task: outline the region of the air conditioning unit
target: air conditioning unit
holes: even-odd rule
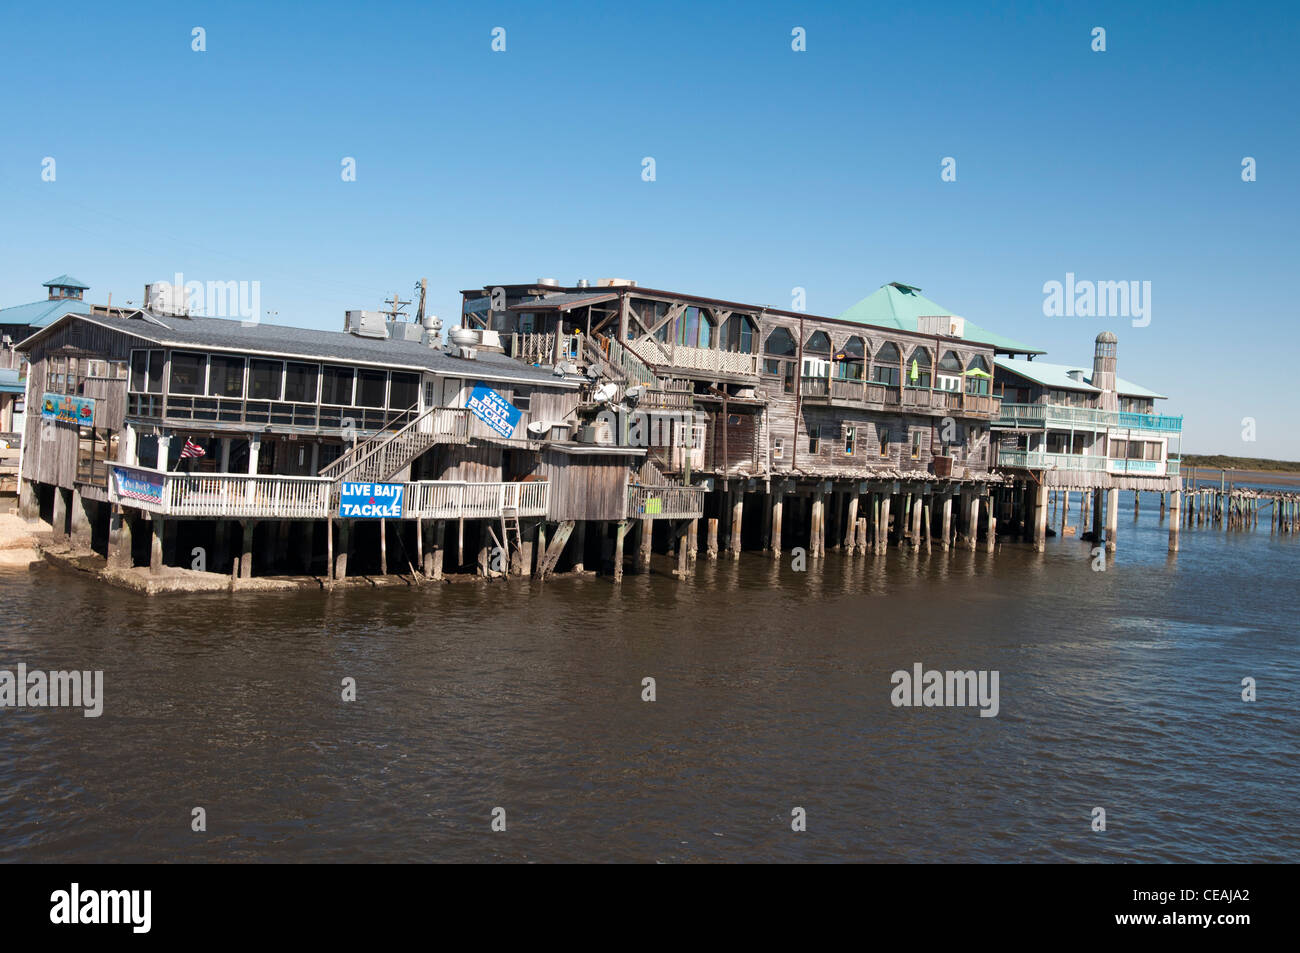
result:
[[[389,336],[385,316],[382,312],[357,310],[348,310],[345,315],[345,331],[361,337],[385,339]]]

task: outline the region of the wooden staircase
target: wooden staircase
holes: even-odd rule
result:
[[[376,483],[388,480],[436,443],[465,443],[468,438],[467,411],[434,407],[426,410],[397,430],[381,430],[355,445],[346,453],[321,470],[319,475],[332,478],[336,488],[344,482]]]

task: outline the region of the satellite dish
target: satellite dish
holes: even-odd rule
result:
[[[646,392],[646,387],[643,385],[636,385],[625,390],[625,399],[630,403],[635,404],[643,397]]]
[[[553,423],[548,421],[533,421],[528,424],[526,429],[529,433],[540,436],[545,434],[553,427]]]
[[[602,385],[595,390],[592,396],[594,401],[603,403],[611,400],[618,394],[618,385],[611,382]]]

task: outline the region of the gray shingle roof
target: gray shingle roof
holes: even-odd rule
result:
[[[334,360],[424,370],[467,377],[548,383],[560,386],[577,386],[577,380],[564,380],[554,375],[552,367],[532,367],[498,352],[478,350],[476,360],[464,359],[414,341],[368,338],[341,331],[328,331],[218,318],[157,316],[129,318],[97,314],[81,318],[164,346],[204,348],[325,361]]]

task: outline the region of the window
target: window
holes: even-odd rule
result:
[[[722,326],[720,334],[720,346],[725,350],[742,353],[754,353],[755,325],[749,317],[741,314],[732,314]]]
[[[643,322],[647,328],[652,328],[666,317],[668,310],[667,304],[661,302],[652,304],[647,302],[642,306]],[[671,330],[674,326],[674,321],[668,321],[654,331],[654,337],[662,343],[668,343]]]
[[[859,381],[864,380],[865,352],[863,340],[856,336],[851,336],[834,356],[835,364],[835,370],[834,375],[837,379]]]
[[[526,412],[531,410],[531,404],[532,388],[525,386],[516,386],[514,389],[512,403],[519,409]]]
[[[1110,450],[1110,454],[1113,459],[1125,459],[1128,451],[1128,442],[1124,439],[1115,439],[1111,441]]]
[[[249,399],[280,400],[282,395],[283,373],[283,362],[254,359],[250,361],[249,378]]]
[[[209,379],[207,393],[212,396],[232,398],[239,398],[243,396],[244,388],[245,358],[232,356],[211,355],[210,361]]]
[[[324,365],[322,379],[321,404],[348,406],[352,405],[354,373],[352,368],[328,365]]]
[[[819,427],[810,427],[808,438],[808,451],[810,455],[818,455],[821,451],[821,435]]]
[[[777,327],[769,335],[765,344],[765,354],[776,357],[795,357],[797,350],[794,339],[787,328]]]
[[[773,437],[772,442],[772,460],[782,460],[784,457],[784,437]]]
[[[926,349],[919,347],[913,350],[906,362],[905,371],[905,379],[908,387],[917,388],[931,388],[931,382],[932,360],[929,353]]]
[[[711,346],[713,324],[711,320],[703,309],[693,306],[687,307],[676,323],[678,329],[676,341],[678,345],[694,347],[707,348]]]
[[[392,372],[389,395],[389,408],[397,410],[406,410],[414,406],[418,402],[419,386],[419,377],[415,374]]]
[[[978,355],[972,358],[966,370],[966,393],[977,395],[989,395],[991,377],[986,359]],[[1018,402],[1027,402],[1027,400],[1022,400]]]
[[[794,358],[797,348],[793,337],[786,328],[778,327],[769,334],[764,346],[765,356],[763,368],[765,373],[782,377],[783,393],[793,393],[795,388],[794,380],[795,370]]]
[[[804,348],[805,355],[823,356],[829,358],[831,353],[831,348],[829,336],[824,331],[815,331],[808,339]]]
[[[179,395],[199,395],[205,392],[206,355],[173,350],[171,358],[171,369],[169,385],[169,393]]]
[[[382,370],[362,369],[357,371],[357,390],[356,405],[362,407],[381,408],[385,406],[386,372]]]
[[[161,393],[165,358],[163,350],[132,350],[131,359],[130,391],[140,393]]]
[[[911,459],[919,459],[921,453],[924,434],[920,431],[912,431],[911,450]]]
[[[312,364],[289,362],[285,368],[285,378],[284,399],[288,401],[313,403],[317,401],[319,366]]]
[[[856,428],[853,426],[846,426],[844,434],[844,454],[851,456],[855,454],[856,438]]]
[[[898,386],[900,379],[900,354],[898,349],[894,344],[886,342],[877,352],[874,363],[872,381],[892,386]]]
[[[879,450],[881,458],[888,458],[890,450],[889,444],[890,440],[890,429],[885,425],[881,424],[877,425],[878,433]]]
[[[949,350],[943,356],[939,363],[938,370],[951,374],[962,374],[963,368],[960,358],[954,351]]]

